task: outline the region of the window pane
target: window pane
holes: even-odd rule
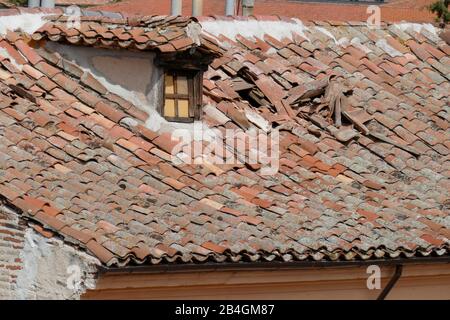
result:
[[[167,117],[175,117],[175,100],[171,99],[167,99],[165,100],[164,111],[164,116]]]
[[[177,79],[177,94],[188,94],[188,82],[187,77],[183,76],[178,76]]]
[[[174,94],[174,80],[172,75],[168,74],[166,74],[165,77],[165,92],[168,94]]]
[[[178,115],[179,117],[183,117],[188,118],[189,116],[189,101],[187,100],[178,100]]]

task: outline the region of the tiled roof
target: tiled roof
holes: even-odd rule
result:
[[[6,0],[1,0],[0,2],[0,6],[3,7],[9,8],[14,6],[13,4]]]
[[[304,20],[313,20],[366,21],[369,16],[366,8],[374,3],[366,3],[300,2],[289,0],[257,0],[254,9],[254,14],[263,16],[274,15],[294,17]],[[384,21],[399,21],[434,22],[435,16],[424,7],[435,0],[400,0],[398,1],[389,1],[385,3],[377,3],[381,10],[381,19]],[[96,7],[102,10],[118,12],[127,15],[145,15],[158,14],[162,15],[170,13],[170,0],[161,0],[148,2],[148,0],[126,0],[119,2]],[[225,11],[225,1],[221,0],[206,0],[203,5],[203,11],[204,15],[224,15]],[[192,0],[184,0],[182,13],[185,15],[191,15]]]
[[[193,25],[198,25],[198,30],[201,30],[195,18],[187,17],[155,16],[124,18],[115,14],[104,13],[102,16],[96,16],[85,15],[80,18],[82,22],[78,28],[76,25],[67,26],[67,21],[71,18],[66,15],[56,15],[46,18],[52,21],[43,26],[32,35],[33,40],[48,39],[52,41],[56,41],[65,42],[69,44],[90,46],[107,47],[115,47],[123,49],[153,50],[155,49],[164,52],[173,52],[186,50],[203,44],[207,46],[214,45],[204,37],[204,42],[199,38],[195,39],[192,35],[188,36],[188,29]]]
[[[296,21],[286,20],[266,22],[266,30],[278,29],[276,23],[286,23],[297,32],[283,38],[267,34],[254,39],[241,37],[251,31],[241,24],[232,40],[222,35],[216,36],[225,54],[216,59],[204,76],[204,123],[219,130],[252,128],[267,122],[266,130],[275,127],[281,131],[279,172],[271,176],[261,175],[258,165],[174,164],[169,156],[174,146],[168,133],[153,132],[144,125],[148,114],[107,89],[90,74],[60,56],[29,46],[29,36],[9,32],[0,43],[5,50],[0,55],[0,194],[3,201],[16,208],[24,218],[40,223],[47,235],[49,231],[90,252],[107,265],[207,262],[326,260],[343,260],[448,255],[450,243],[449,154],[449,84],[450,48],[428,28],[386,25],[379,30],[370,30],[363,24],[319,22],[302,26]],[[304,98],[308,88],[318,88],[328,77],[341,94],[343,126],[338,128],[327,104],[318,108],[317,103]],[[225,32],[232,37],[232,19],[227,29],[212,18],[201,22],[206,30]],[[248,88],[244,96],[238,89],[243,83]]]
[[[115,2],[115,0],[55,0],[55,5],[59,7],[60,6],[65,6],[76,5],[84,7],[89,6],[96,6],[109,4]],[[15,1],[7,0],[0,0],[0,5],[10,8],[12,7],[16,7],[17,4],[13,3]]]
[[[107,4],[117,2],[114,0],[55,0],[55,4],[58,6],[68,6],[72,5],[85,6],[106,5]]]

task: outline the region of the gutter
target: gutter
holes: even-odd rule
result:
[[[395,273],[386,286],[380,294],[377,299],[378,300],[384,300],[386,297],[391,291],[395,285],[402,275],[403,265],[399,264],[400,265],[396,265]]]
[[[103,265],[99,267],[99,274],[103,274],[107,273],[112,274],[149,273],[162,273],[202,271],[219,271],[262,270],[276,270],[291,269],[322,268],[328,268],[375,265],[384,266],[396,266],[396,272],[391,280],[385,289],[387,291],[384,297],[386,296],[401,276],[402,266],[408,264],[427,264],[450,263],[450,256],[444,256],[440,257],[419,257],[405,258],[344,261],[313,261],[273,262],[247,262],[225,263],[210,263],[196,264],[192,263],[186,264],[166,264],[117,267],[107,267]]]

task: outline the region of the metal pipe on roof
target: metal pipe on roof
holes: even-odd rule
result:
[[[40,0],[28,0],[28,7],[31,8],[35,8],[40,6]]]
[[[174,16],[178,16],[182,14],[182,0],[172,0],[171,3],[171,15]]]
[[[192,16],[196,17],[197,16],[202,16],[203,12],[203,0],[193,0],[192,3]]]
[[[244,16],[248,16],[253,15],[254,6],[255,0],[242,0],[242,15]]]
[[[396,265],[395,272],[393,276],[388,283],[381,293],[378,297],[377,300],[384,300],[386,297],[391,291],[395,285],[402,275],[403,267],[400,263],[399,265]]]
[[[235,0],[226,0],[226,4],[225,13],[226,16],[231,16],[235,15]]]
[[[46,8],[54,8],[55,6],[55,0],[41,0],[41,7]]]

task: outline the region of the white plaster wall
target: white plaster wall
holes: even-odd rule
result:
[[[6,35],[7,31],[20,31],[24,32],[28,34],[32,34],[48,21],[43,19],[47,14],[43,13],[35,14],[26,14],[6,16],[0,17],[0,35]]]
[[[159,115],[157,111],[157,107],[160,103],[162,98],[162,89],[164,81],[162,68],[157,67],[154,63],[155,53],[151,52],[134,52],[126,50],[114,50],[68,45],[52,42],[46,43],[46,49],[59,53],[62,57],[75,63],[85,71],[88,71],[110,91],[118,95],[147,112],[150,116],[146,124],[148,128],[154,131],[164,132],[171,131],[178,129],[184,129],[192,131],[195,126],[191,123],[181,123],[169,122]]]
[[[94,48],[61,44],[54,42],[50,42],[45,45],[48,50],[58,52],[62,57],[75,63],[84,70],[90,72],[98,80],[110,91],[119,95],[131,102],[137,106],[155,109],[158,102],[153,99],[158,86],[163,79],[162,72],[158,68],[154,66],[154,61],[155,54],[150,52],[134,52],[126,50],[117,50]]]
[[[60,240],[55,238],[48,239],[25,225],[17,213],[3,206],[0,206],[0,299],[78,299],[86,290],[95,288],[96,276],[100,262],[95,258],[64,243]]]
[[[225,20],[203,21],[201,24],[203,31],[217,37],[221,34],[232,40],[235,40],[237,35],[240,35],[246,38],[252,38],[257,37],[262,39],[265,34],[269,35],[279,40],[285,38],[292,39],[293,31],[308,39],[304,32],[310,29],[304,25],[300,19],[292,19],[293,22],[277,21],[244,20]]]
[[[20,253],[20,257],[23,262],[23,269],[18,273],[17,282],[13,289],[15,299],[78,299],[86,290],[95,288],[95,278],[97,271],[97,266],[101,264],[96,258],[79,251],[55,238],[48,239],[39,234],[29,227],[25,233],[25,244]]]

